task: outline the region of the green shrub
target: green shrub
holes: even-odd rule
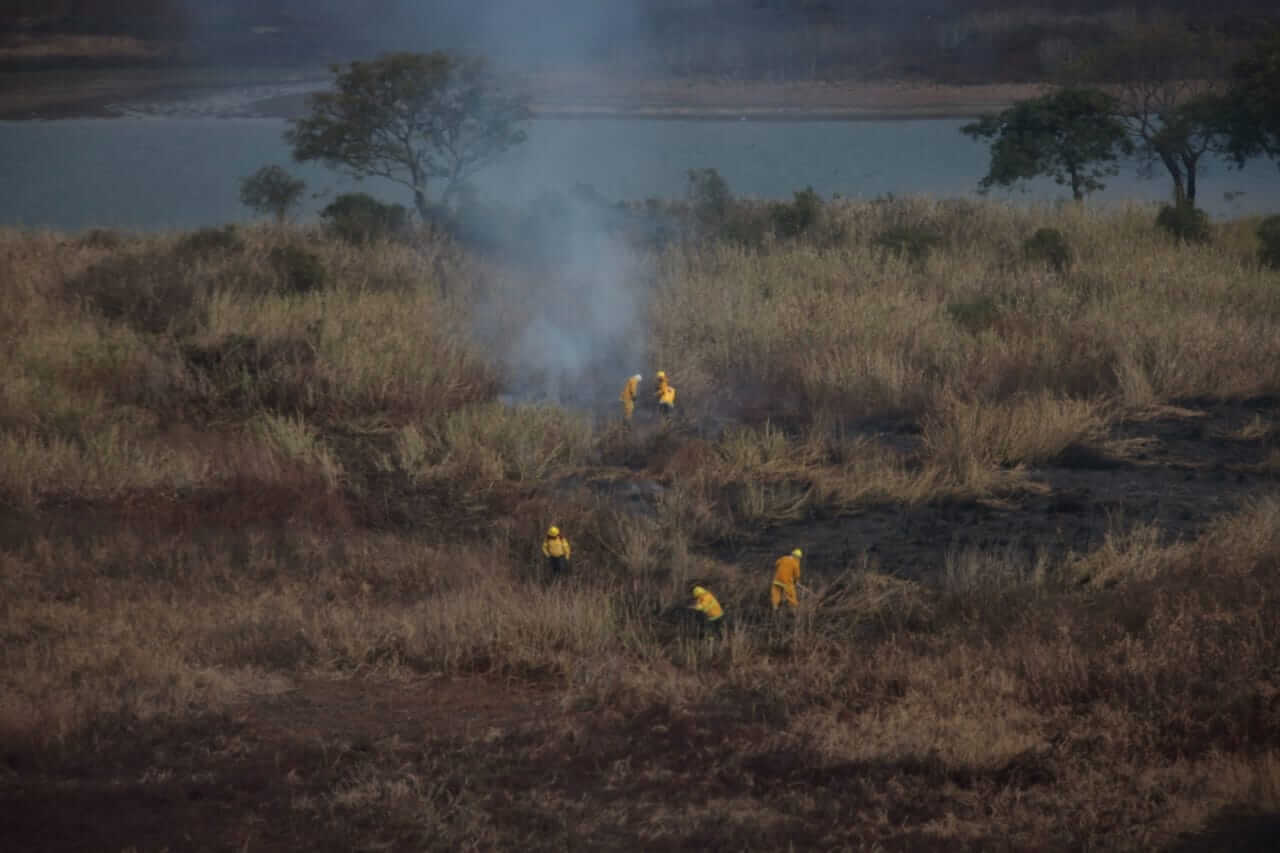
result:
[[[1259,252],[1259,259],[1262,264],[1273,269],[1280,269],[1280,215],[1273,215],[1263,220],[1257,231],[1261,246]]]
[[[281,289],[288,293],[303,294],[321,289],[326,284],[327,272],[320,257],[312,252],[293,245],[272,247],[268,257],[270,263],[281,279]]]
[[[794,193],[794,200],[790,203],[776,203],[770,207],[770,217],[774,231],[779,237],[796,238],[807,232],[820,221],[823,210],[823,203],[819,195],[810,186]]]
[[[768,209],[760,205],[737,201],[731,208],[726,220],[721,224],[717,232],[719,239],[750,249],[757,250],[762,248],[773,228]]]
[[[273,215],[278,223],[283,223],[300,202],[306,187],[305,182],[292,176],[280,166],[272,165],[263,167],[241,181],[240,200],[246,206],[260,213]]]
[[[881,232],[873,239],[873,243],[888,252],[906,257],[914,263],[923,264],[928,258],[932,250],[942,245],[943,241],[942,236],[934,227],[922,224],[903,224],[893,226]]]
[[[234,225],[228,225],[220,228],[203,228],[186,235],[179,240],[175,248],[175,255],[184,260],[192,260],[219,253],[239,251],[244,246]]]
[[[1051,267],[1058,272],[1065,272],[1072,266],[1073,255],[1069,245],[1061,231],[1051,228],[1040,228],[1023,243],[1023,253],[1028,262],[1041,263]]]
[[[688,175],[688,201],[695,224],[705,232],[719,232],[725,224],[734,205],[734,200],[726,180],[714,168],[690,169]]]
[[[1208,216],[1206,212],[1189,204],[1163,205],[1156,219],[1157,227],[1169,234],[1179,243],[1209,243],[1211,235]]]
[[[347,193],[339,196],[321,212],[321,217],[335,235],[349,242],[359,244],[398,237],[408,229],[408,212],[403,205],[382,203],[366,193]]]

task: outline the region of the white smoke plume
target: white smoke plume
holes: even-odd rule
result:
[[[643,256],[593,219],[593,208],[574,205],[555,244],[555,259],[541,263],[526,292],[508,297],[516,299],[521,316],[499,328],[487,324],[485,311],[478,318],[478,331],[489,348],[503,359],[508,379],[504,399],[513,402],[553,402],[574,407],[596,409],[615,404],[623,383],[634,373],[651,373],[647,363],[651,272]],[[494,335],[510,335],[509,340],[497,340]]]

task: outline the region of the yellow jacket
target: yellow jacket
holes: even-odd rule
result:
[[[704,593],[696,597],[693,609],[704,614],[707,621],[712,622],[716,621],[723,617],[723,610],[720,604],[713,594],[706,590]]]
[[[800,562],[793,556],[789,554],[778,559],[775,564],[774,584],[785,586],[794,586],[800,579],[801,573]]]
[[[634,376],[627,380],[622,391],[619,399],[623,402],[633,402],[636,398],[638,391],[638,379]]]
[[[560,557],[569,558],[571,554],[571,548],[567,539],[562,535],[558,537],[546,537],[542,545],[542,550],[545,556],[550,557]]]
[[[658,390],[657,395],[659,402],[663,404],[674,405],[676,393],[676,389],[669,384],[665,384]]]

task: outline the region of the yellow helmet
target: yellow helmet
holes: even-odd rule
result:
[[[560,531],[558,527],[553,525],[548,529],[547,533],[548,537],[557,537],[560,535]]]
[[[665,379],[666,375],[665,371],[659,370],[656,374],[656,379]]]
[[[692,595],[696,597],[701,596],[707,594],[707,590],[701,586],[694,586],[692,589]]]
[[[792,556],[797,559],[801,559],[803,557],[803,553],[801,549],[797,548],[792,551]]]

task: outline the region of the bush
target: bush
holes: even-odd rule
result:
[[[241,181],[240,200],[246,206],[260,213],[273,215],[279,223],[283,223],[291,211],[297,207],[305,190],[305,182],[292,176],[280,166],[273,165],[263,167]]]
[[[408,223],[408,213],[404,206],[397,204],[384,204],[366,193],[347,193],[339,196],[321,212],[321,217],[336,236],[349,242],[359,244],[398,237],[406,231]]]
[[[1029,262],[1046,264],[1061,273],[1067,271],[1072,264],[1073,256],[1070,247],[1061,231],[1051,228],[1040,228],[1022,244],[1024,256]]]
[[[1273,215],[1263,220],[1259,227],[1257,232],[1261,245],[1259,252],[1259,259],[1262,264],[1273,269],[1280,269],[1280,215]]]
[[[1207,212],[1188,204],[1163,205],[1156,219],[1156,226],[1169,234],[1179,243],[1207,243],[1212,239]]]
[[[83,234],[77,244],[83,248],[108,250],[121,248],[127,241],[127,237],[120,232],[108,229],[94,228]]]
[[[270,264],[281,278],[282,290],[289,293],[301,294],[321,289],[326,282],[327,272],[320,257],[314,253],[292,245],[273,247],[268,256]]]
[[[942,245],[943,241],[941,234],[933,227],[921,224],[905,224],[891,227],[879,233],[873,240],[874,244],[889,252],[906,257],[916,264],[924,264],[933,249]]]
[[[191,314],[196,304],[196,294],[191,282],[174,268],[173,261],[161,254],[114,256],[90,267],[81,275],[68,283],[68,292],[83,301],[88,308],[106,319],[122,323],[140,332],[158,334],[171,330],[175,325],[189,327],[194,321]]]
[[[175,254],[183,260],[200,258],[217,253],[238,251],[243,248],[243,244],[234,225],[229,225],[219,228],[203,228],[182,237],[176,245]]]
[[[714,168],[690,169],[688,175],[688,199],[692,215],[697,226],[704,231],[719,232],[725,223],[734,204],[734,200],[726,180]]]
[[[824,203],[811,186],[794,193],[794,200],[790,203],[777,203],[771,206],[770,215],[774,231],[779,237],[796,238],[808,231],[820,221]]]

